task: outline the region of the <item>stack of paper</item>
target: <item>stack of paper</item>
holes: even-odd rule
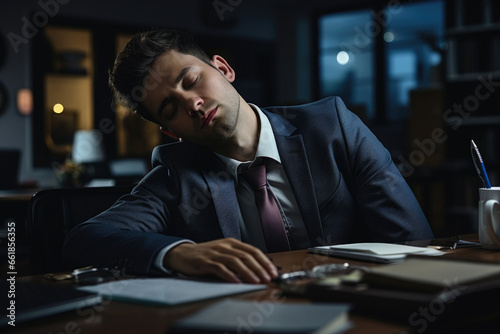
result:
[[[349,244],[345,244],[329,246],[321,246],[309,248],[309,252],[314,253],[337,257],[348,258],[365,261],[381,263],[388,263],[400,261],[405,259],[407,255],[412,254],[418,255],[435,256],[443,255],[444,252],[431,248],[410,246],[397,244],[383,243],[353,243]]]

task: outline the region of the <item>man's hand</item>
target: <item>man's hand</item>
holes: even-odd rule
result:
[[[278,275],[277,269],[269,259],[257,248],[249,244],[230,238],[226,238],[197,244],[183,243],[171,249],[164,257],[163,263],[166,268],[183,274],[192,276],[215,275],[229,282],[266,283]]]

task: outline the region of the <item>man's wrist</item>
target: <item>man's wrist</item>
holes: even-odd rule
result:
[[[166,268],[165,265],[165,261],[168,253],[174,248],[181,244],[188,243],[194,244],[194,242],[188,239],[182,239],[163,248],[157,255],[155,260],[155,264],[156,268],[168,274],[172,274],[174,270]]]

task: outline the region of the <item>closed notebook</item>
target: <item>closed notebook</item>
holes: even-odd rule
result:
[[[397,289],[429,291],[429,292],[436,291],[457,286],[464,286],[496,281],[500,280],[500,266],[496,264],[481,263],[466,261],[439,259],[413,258],[409,258],[405,261],[400,263],[381,266],[372,268],[365,273],[362,280],[374,287],[383,287]]]
[[[340,333],[351,327],[348,318],[348,304],[326,303],[309,304],[305,303],[289,303],[266,301],[251,301],[227,299],[207,307],[196,313],[181,320],[174,324],[170,332],[174,334],[199,333],[211,334],[216,333],[242,333],[265,334],[285,334],[312,333],[317,334]]]

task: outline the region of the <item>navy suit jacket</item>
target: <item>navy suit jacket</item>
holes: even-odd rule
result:
[[[300,106],[266,108],[264,112],[270,121],[284,168],[296,198],[312,245],[367,241],[392,242],[432,238],[433,234],[412,192],[392,161],[389,153],[358,117],[348,110],[339,97],[333,97]],[[92,265],[111,266],[117,263],[126,263],[129,272],[150,275],[157,273],[153,261],[160,250],[170,244],[184,238],[199,242],[228,237],[241,239],[238,220],[238,204],[235,188],[235,181],[226,170],[224,163],[209,150],[186,142],[177,142],[155,148],[152,155],[153,169],[131,192],[106,211],[71,230],[66,240],[64,253],[74,266]]]

